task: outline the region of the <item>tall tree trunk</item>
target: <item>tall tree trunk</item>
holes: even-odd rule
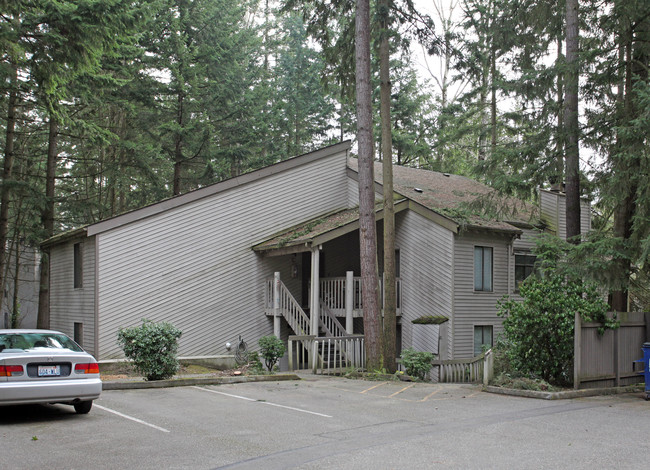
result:
[[[55,189],[55,182],[58,151],[57,147],[58,131],[58,123],[52,112],[50,117],[46,174],[46,185],[45,204],[41,216],[41,220],[46,236],[51,237],[54,233],[54,211]],[[44,252],[42,255],[40,262],[39,306],[38,313],[37,327],[46,329],[50,327],[50,315],[49,288],[50,282],[49,253]]]
[[[369,0],[357,0],[356,7],[355,45],[357,110],[357,134],[359,161],[359,205],[360,259],[361,267],[363,312],[367,369],[374,370],[381,368],[382,342],[378,296],[377,247],[376,225],[375,220],[372,120],[372,111],[370,73],[370,13]]]
[[[490,116],[491,138],[490,154],[493,156],[495,152],[497,144],[497,113],[496,80],[495,78],[496,74],[496,53],[494,40],[492,40],[490,51],[490,78],[491,100]]]
[[[564,175],[564,115],[563,111],[564,101],[564,74],[559,70],[556,78],[557,84],[557,133],[555,165],[554,175],[550,182],[553,190],[563,191]],[[558,49],[557,54],[557,64],[559,69],[563,61],[562,48],[562,39],[558,37],[557,44]]]
[[[181,192],[181,173],[183,161],[183,127],[184,123],[183,106],[183,92],[179,91],[177,99],[178,104],[177,115],[177,119],[178,129],[174,139],[175,139],[174,145],[174,164],[173,187],[173,195],[179,195]]]
[[[566,180],[566,237],[575,243],[579,243],[580,227],[580,201],[579,158],[579,125],[578,104],[579,82],[579,61],[578,52],[579,30],[578,20],[579,16],[579,0],[566,0],[566,56],[565,109],[564,114],[565,122]]]
[[[646,15],[637,18],[625,18],[621,20],[620,50],[625,59],[624,97],[619,96],[619,129],[630,128],[639,117],[641,112],[639,108],[635,86],[637,82],[647,82],[649,78],[650,56],[650,17]],[[614,212],[614,236],[625,242],[633,236],[633,217],[637,210],[636,197],[639,189],[635,177],[641,173],[641,162],[647,152],[647,147],[645,141],[647,137],[640,132],[629,132],[617,137],[617,152],[615,170],[619,179],[626,179],[626,184],[620,187],[620,197]],[[628,311],[628,295],[626,287],[612,293],[612,308],[616,311]],[[619,269],[626,277],[621,281],[624,286],[628,285],[631,268],[631,260],[622,258],[619,262]]]
[[[380,49],[380,105],[381,127],[381,140],[383,159],[383,202],[384,216],[383,220],[384,258],[384,281],[383,292],[384,296],[383,313],[383,330],[384,368],[390,373],[394,373],[396,369],[396,293],[395,270],[395,220],[393,194],[392,147],[391,114],[390,50],[388,37],[389,33],[389,0],[380,0],[378,8],[379,12],[381,34]]]
[[[7,236],[9,227],[10,183],[12,176],[14,157],[15,135],[16,112],[18,97],[17,66],[13,63],[11,73],[9,97],[8,96],[5,148],[3,169],[2,174],[2,185],[0,188],[0,310],[2,306],[4,298],[4,288],[6,281],[4,274],[7,261]]]
[[[629,95],[632,83],[632,66],[631,61],[633,37],[631,27],[628,22],[621,19],[619,38],[619,68],[622,72],[620,77],[617,98],[617,126],[621,129],[629,118]],[[623,240],[627,240],[631,233],[632,202],[627,194],[617,205],[614,210],[614,217],[613,230],[614,236]],[[611,299],[611,309],[618,312],[628,312],[628,291],[624,287],[612,292]],[[630,264],[629,260],[619,259],[619,269],[623,272],[628,272]],[[617,134],[615,153],[621,153],[624,144],[623,139]],[[623,173],[627,171],[621,163],[622,157],[615,155],[617,172]],[[622,282],[626,284],[627,278]]]
[[[15,258],[13,282],[12,302],[10,326],[12,328],[18,328],[20,325],[20,304],[18,299],[20,283],[20,274],[21,262],[20,264],[21,247],[17,241],[17,237],[16,236],[15,251]]]
[[[484,67],[481,83],[479,103],[480,111],[480,123],[478,143],[478,161],[485,161],[487,156],[487,144],[488,122],[489,119],[487,109],[487,95],[488,91],[487,89],[488,85],[487,72],[486,67]]]

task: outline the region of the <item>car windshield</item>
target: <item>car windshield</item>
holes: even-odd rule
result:
[[[7,350],[16,349],[27,350],[40,348],[57,349],[67,349],[79,352],[84,350],[67,336],[62,334],[50,333],[10,333],[8,334],[0,334],[0,353]]]

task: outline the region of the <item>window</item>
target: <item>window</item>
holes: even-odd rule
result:
[[[486,291],[490,292],[493,290],[492,279],[492,259],[493,249],[490,247],[475,246],[474,249],[474,291]]]
[[[74,246],[74,288],[83,288],[83,270],[82,251],[82,247],[81,243],[75,243]]]
[[[83,347],[83,323],[78,322],[74,322],[74,341],[79,345]]]
[[[493,346],[493,327],[490,325],[484,325],[480,326],[474,326],[474,357],[483,353],[485,347],[488,349]]]
[[[536,256],[532,255],[528,253],[515,253],[515,287],[518,292],[521,283],[535,271]]]

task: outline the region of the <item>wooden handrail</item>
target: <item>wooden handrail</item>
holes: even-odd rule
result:
[[[345,328],[332,313],[329,307],[326,303],[321,300],[320,305],[320,313],[319,324],[324,330],[328,334],[325,336],[341,337],[347,335]]]
[[[280,311],[294,332],[303,335],[307,335],[309,332],[310,323],[309,318],[292,295],[286,286],[280,280]]]

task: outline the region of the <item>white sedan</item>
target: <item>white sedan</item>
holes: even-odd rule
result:
[[[59,403],[73,405],[77,413],[85,414],[89,412],[92,406],[92,401],[100,396],[102,385],[97,361],[64,333],[48,330],[38,330],[6,329],[0,331],[0,405],[6,405]]]

